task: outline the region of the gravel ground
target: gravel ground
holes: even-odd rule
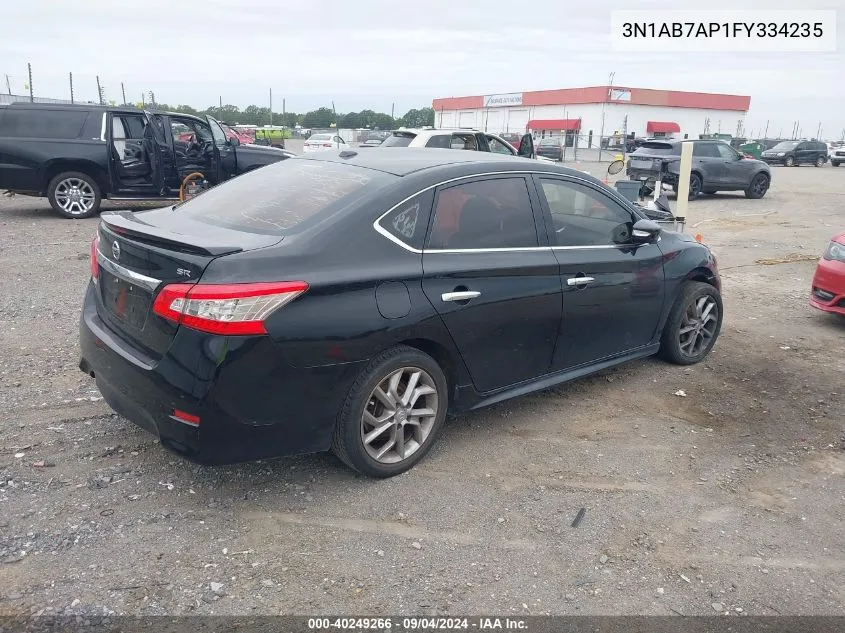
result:
[[[225,467],[199,467],[165,451],[154,438],[108,410],[92,381],[78,370],[77,327],[81,298],[89,276],[88,250],[97,220],[67,221],[52,215],[45,200],[0,197],[0,536],[0,613],[91,614],[472,614],[842,614],[845,606],[845,448],[844,319],[812,311],[806,300],[816,258],[832,234],[845,228],[845,169],[775,168],[773,190],[760,202],[729,194],[706,197],[690,205],[688,231],[701,233],[718,255],[723,275],[726,316],[721,340],[707,362],[685,369],[648,359],[450,421],[430,455],[411,472],[385,482],[356,477],[328,454]],[[586,512],[578,527],[570,526],[581,508]]]

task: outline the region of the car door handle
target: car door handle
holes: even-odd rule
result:
[[[576,277],[567,279],[567,286],[575,286],[586,285],[596,280],[592,277],[588,277],[584,276],[585,277]]]
[[[441,300],[444,302],[456,302],[465,301],[479,297],[482,293],[478,291],[457,291],[453,292],[449,292],[441,294]]]

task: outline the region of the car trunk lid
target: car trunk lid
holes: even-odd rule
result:
[[[134,214],[130,212],[103,213],[99,230],[96,256],[98,313],[109,328],[150,356],[158,358],[167,351],[179,326],[154,314],[152,308],[155,297],[165,285],[173,283],[189,284],[198,282],[209,263],[217,258],[228,254],[272,246],[282,240],[281,236],[254,234],[213,226],[180,216],[177,208],[167,208]]]

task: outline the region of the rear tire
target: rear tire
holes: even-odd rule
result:
[[[824,165],[825,161],[824,157],[820,156],[819,156],[814,163],[815,167],[821,167]]]
[[[784,165],[788,167],[794,166],[796,163],[794,156],[790,156],[785,159],[784,160]]]
[[[93,178],[84,173],[71,171],[58,174],[50,181],[47,191],[47,197],[54,211],[66,219],[82,219],[91,217],[99,213],[101,202],[101,194],[99,186]]]
[[[708,283],[689,281],[684,284],[680,294],[670,312],[663,330],[658,354],[664,359],[674,364],[687,365],[698,363],[706,357],[713,348],[720,332],[723,317],[722,300],[719,292]]]
[[[690,177],[689,194],[689,200],[693,200],[698,197],[702,191],[703,183],[701,178],[697,173],[692,173]]]
[[[337,418],[332,441],[332,450],[340,460],[353,469],[367,476],[381,478],[391,477],[407,471],[422,459],[434,443],[442,427],[448,407],[448,384],[443,371],[435,360],[417,349],[402,345],[389,349],[373,359],[356,379]]]

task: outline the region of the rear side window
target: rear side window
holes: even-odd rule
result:
[[[416,136],[416,134],[399,132],[394,132],[391,136],[387,137],[383,142],[381,146],[384,147],[408,147]]]
[[[87,110],[62,110],[5,108],[0,116],[0,137],[33,138],[73,139],[79,136],[88,114]]]
[[[718,149],[714,143],[694,143],[693,155],[699,157],[706,157],[717,158],[721,156]]]
[[[454,186],[441,190],[437,196],[434,223],[428,245],[429,249],[446,249],[450,250],[537,247],[538,241],[530,197],[525,179],[521,177],[506,177],[476,181]]]
[[[451,135],[444,135],[440,135],[432,136],[426,143],[425,147],[430,148],[438,148],[449,149],[451,146],[451,142],[452,138]]]
[[[640,154],[659,155],[670,155],[674,153],[675,146],[673,144],[656,142],[644,142],[633,154],[642,153]],[[678,145],[678,154],[680,153],[680,149]]]
[[[392,182],[397,177],[381,172],[364,169],[351,165],[312,160],[294,159],[277,163],[246,173],[209,190],[177,207],[175,211],[198,221],[221,227],[253,233],[282,236],[300,231],[355,204],[371,192]]]
[[[434,194],[433,189],[421,193],[406,201],[380,220],[379,226],[400,241],[418,250],[423,247],[432,205]]]

